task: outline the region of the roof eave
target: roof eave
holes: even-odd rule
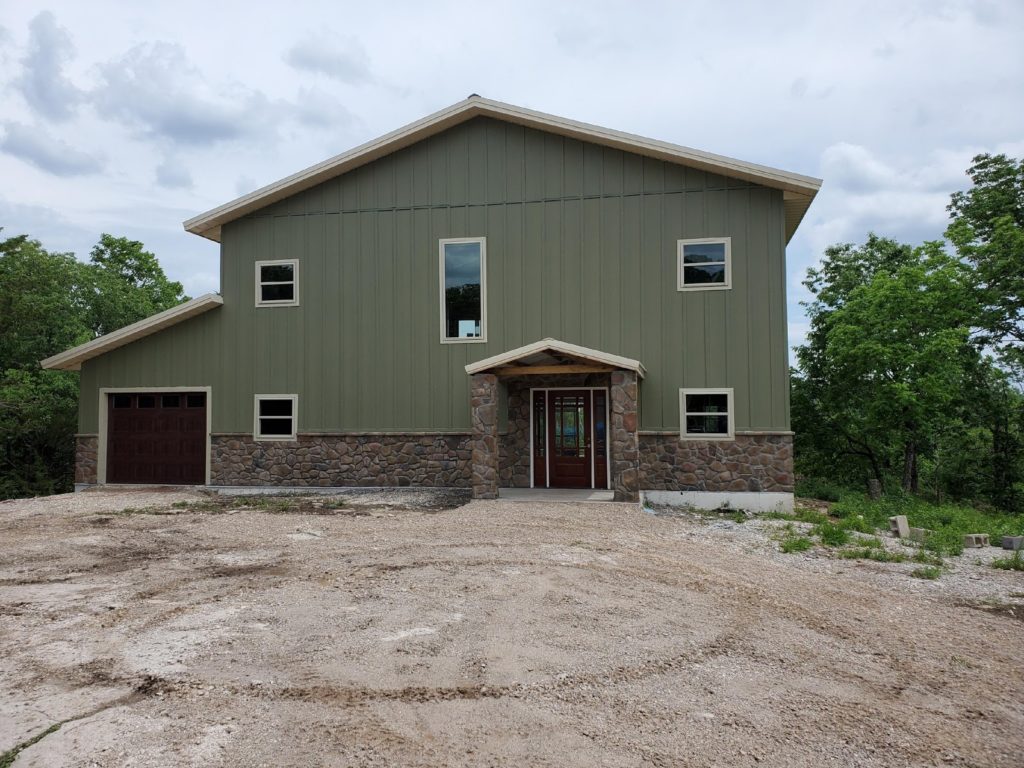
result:
[[[53,370],[79,370],[83,362],[199,315],[223,304],[223,299],[219,294],[212,293],[201,296],[97,338],[40,361],[41,368]]]
[[[470,375],[480,373],[509,364],[540,352],[553,351],[621,369],[635,371],[641,379],[646,376],[646,370],[640,361],[561,341],[550,337],[533,343],[495,355],[465,366],[466,373]]]

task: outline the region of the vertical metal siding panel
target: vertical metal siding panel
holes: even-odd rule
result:
[[[430,197],[429,201],[431,205],[444,205],[450,203],[449,188],[448,145],[451,137],[447,134],[442,134],[428,139],[427,146],[429,153],[430,183]]]
[[[525,151],[525,139],[526,129],[520,125],[504,124],[505,138],[505,168],[506,178],[505,199],[511,203],[525,200]]]
[[[524,278],[523,282],[524,314],[524,333],[528,343],[544,338],[543,306],[544,286],[543,282],[545,273],[543,260],[544,250],[544,204],[537,202],[531,202],[524,205],[524,233],[523,250]]]
[[[553,134],[544,134],[544,198],[549,200],[562,197],[564,188],[563,181],[564,164],[563,137]]]
[[[768,261],[768,190],[756,189],[750,192],[749,235],[750,248],[749,257],[749,273],[751,289],[749,293],[749,321],[750,347],[748,381],[751,404],[750,429],[764,429],[770,427],[773,392],[771,349],[771,332],[769,318],[769,297],[768,292],[770,268]]]
[[[638,155],[627,153],[623,153],[623,195],[637,195],[642,193],[644,184],[643,169],[643,157]]]
[[[324,289],[326,284],[325,215],[306,216],[306,245],[300,267],[301,336],[295,346],[300,348],[304,358],[302,392],[303,396],[300,409],[300,418],[307,430],[325,430],[324,405],[330,396],[325,388],[325,353],[324,342],[330,328],[337,328],[333,318],[337,301],[329,301]]]
[[[412,193],[411,205],[416,206],[428,205],[431,197],[431,156],[430,149],[432,145],[428,140],[412,146],[406,150],[410,155],[412,179]]]
[[[601,248],[601,209],[602,201],[598,198],[587,198],[582,201],[582,242],[581,253],[584,267],[580,276],[582,296],[582,345],[601,349],[601,322],[605,311],[601,294],[602,277],[601,272],[602,259]]]
[[[646,157],[642,157],[642,180],[643,192],[648,195],[659,194],[665,191],[666,163]]]
[[[360,320],[357,332],[359,339],[358,348],[360,427],[370,429],[379,416],[381,405],[380,379],[388,373],[380,364],[379,355],[381,343],[378,337],[378,306],[380,299],[381,288],[377,283],[376,221],[380,214],[376,212],[362,212],[359,218],[359,284],[362,292],[359,300]]]
[[[663,227],[662,207],[664,198],[659,194],[650,194],[641,199],[640,224],[639,263],[640,295],[637,311],[641,330],[638,358],[648,369],[648,373],[640,388],[642,429],[653,429],[664,422],[662,398],[664,387],[664,373],[660,364],[663,351],[663,325],[662,321],[663,285],[671,279],[673,265],[666,256],[673,248],[666,244],[662,235]]]
[[[708,342],[704,322],[707,291],[681,291],[683,305],[683,346],[684,371],[682,387],[708,387],[705,346]],[[707,236],[705,221],[705,193],[686,192],[683,197],[683,238],[703,237]]]
[[[397,423],[395,417],[395,386],[396,372],[394,368],[396,337],[400,329],[408,326],[411,319],[407,314],[407,306],[399,306],[395,300],[396,285],[394,259],[395,237],[395,215],[393,211],[382,211],[376,214],[375,240],[372,256],[376,268],[375,287],[375,323],[373,335],[377,341],[377,365],[367,367],[378,368],[374,373],[374,387],[377,394],[376,412],[379,423],[391,426]]]
[[[603,151],[601,147],[590,143],[584,143],[583,148],[583,196],[600,196],[603,192]]]
[[[486,323],[488,343],[488,350],[503,350],[511,348],[507,340],[508,332],[508,320],[505,314],[505,305],[503,297],[510,282],[507,272],[505,217],[504,206],[492,205],[474,207],[471,220],[474,230],[487,235],[486,270]],[[480,359],[481,355],[474,355],[473,360]]]
[[[283,322],[275,325],[278,340],[286,360],[281,379],[284,391],[298,393],[301,401],[305,399],[305,345],[303,339],[303,319],[305,309],[302,303],[300,286],[300,306],[281,308],[272,311],[280,313]],[[309,232],[306,216],[292,216],[283,220],[284,224],[283,232],[286,238],[286,247],[281,252],[300,259],[300,280],[304,281],[302,277],[302,265],[309,262],[308,236]],[[304,414],[300,411],[299,427],[303,428]]]
[[[732,285],[729,307],[728,326],[727,360],[731,385],[734,389],[735,429],[750,429],[750,396],[752,383],[757,374],[752,368],[750,357],[752,353],[749,331],[749,310],[751,293],[760,289],[751,271],[750,264],[758,252],[757,244],[748,236],[747,225],[750,209],[749,193],[745,190],[729,191],[728,232],[732,239]]]
[[[447,204],[455,206],[465,205],[468,201],[469,183],[470,172],[468,126],[464,124],[455,127],[447,134],[448,164],[448,189]]]
[[[597,348],[617,354],[621,353],[621,313],[622,307],[621,292],[622,228],[622,201],[620,197],[606,197],[601,199],[600,245],[601,263],[601,282],[600,291],[602,311],[600,320],[601,340]]]
[[[433,282],[434,310],[431,314],[435,330],[434,340],[429,347],[430,365],[429,379],[431,424],[438,428],[451,428],[451,408],[449,396],[452,382],[451,349],[453,345],[439,343],[441,307],[439,287],[438,240],[450,236],[451,227],[448,209],[432,209],[430,213],[431,244],[434,255],[435,272]]]
[[[623,224],[622,241],[620,252],[620,278],[619,282],[620,300],[620,334],[621,344],[619,353],[632,358],[639,358],[641,350],[642,331],[641,324],[641,260],[643,256],[641,250],[641,201],[639,196],[633,195],[622,199]]]
[[[488,183],[487,142],[487,128],[485,123],[477,118],[468,127],[468,142],[467,155],[468,159],[467,200],[470,204],[478,204],[487,202]]]
[[[394,424],[412,426],[415,422],[413,410],[413,379],[418,377],[413,366],[413,347],[412,330],[420,321],[411,314],[413,286],[411,278],[413,267],[412,211],[400,210],[394,216],[394,292],[392,301],[394,344],[391,366],[394,376]]]
[[[506,155],[506,139],[505,124],[495,120],[486,120],[485,125],[485,153],[486,175],[485,200],[488,204],[497,205],[503,203],[505,199],[508,171]]]
[[[361,406],[359,388],[359,371],[363,364],[359,356],[361,339],[365,334],[361,325],[360,302],[363,291],[360,281],[359,213],[344,213],[340,218],[340,235],[341,249],[340,272],[343,326],[339,335],[339,357],[342,362],[342,374],[339,380],[339,412],[341,416],[340,427],[347,430],[355,429],[359,423]]]
[[[537,201],[544,198],[545,174],[544,133],[531,129],[525,129],[524,136],[524,200],[529,201]]]
[[[566,198],[572,198],[582,196],[584,187],[583,178],[583,142],[571,139],[565,139],[563,146],[564,159],[563,184],[564,184],[563,193]]]
[[[663,335],[660,358],[652,358],[650,363],[644,363],[653,369],[653,374],[656,378],[660,368],[663,383],[662,406],[663,420],[660,427],[652,422],[647,422],[652,429],[666,428],[673,429],[679,427],[678,389],[684,385],[684,361],[687,354],[683,339],[683,330],[685,294],[676,290],[676,243],[684,231],[683,220],[684,193],[662,195],[662,239],[665,252],[666,279],[662,284],[662,311],[661,324]]]
[[[561,305],[563,297],[563,277],[562,242],[561,212],[562,202],[544,202],[543,207],[544,211],[542,257],[543,261],[542,280],[537,292],[542,300],[540,311],[543,320],[542,337],[560,338],[562,334],[561,317]]]
[[[323,201],[325,213],[338,213],[341,209],[341,182],[340,178],[335,178],[323,183]]]
[[[493,301],[499,298],[502,302],[505,322],[504,333],[504,349],[511,349],[529,343],[525,326],[525,317],[524,308],[526,285],[526,256],[524,244],[524,205],[520,203],[502,206],[505,215],[504,266],[505,283],[498,287],[490,289],[489,300]]]
[[[780,384],[782,391],[773,395],[773,403],[781,409],[774,427],[787,431],[791,429],[791,388],[789,362],[789,340],[786,265],[785,219],[783,196],[781,191],[773,191],[772,195],[774,204],[770,217],[771,255],[775,276],[772,294],[779,311],[775,324],[781,349],[773,350],[774,359],[784,366],[783,376]]]
[[[583,304],[582,288],[583,284],[582,275],[586,268],[583,264],[581,250],[581,200],[565,200],[562,205],[561,236],[561,260],[563,271],[563,287],[561,299],[561,315],[560,324],[562,336],[558,337],[571,343],[582,344]]]
[[[408,327],[413,340],[411,367],[416,379],[413,389],[414,429],[428,429],[434,426],[432,408],[435,398],[433,384],[435,376],[432,365],[437,366],[435,350],[440,346],[439,262],[437,241],[433,238],[431,210],[419,209],[412,213],[411,269],[413,290],[410,305],[410,315],[418,320]]]
[[[324,398],[321,408],[321,429],[326,430],[335,430],[340,428],[343,422],[340,404],[346,394],[341,387],[343,362],[339,339],[347,333],[344,317],[349,287],[343,284],[341,269],[342,252],[340,236],[341,214],[333,214],[325,217],[323,231],[323,246],[324,264],[321,294],[324,302],[320,308],[309,306],[307,315],[314,323],[319,315],[325,318],[320,346],[324,358],[322,368],[323,383],[321,388]]]
[[[399,208],[407,208],[413,204],[413,173],[412,148],[405,148],[393,154],[393,170],[392,179],[394,186],[394,207]]]
[[[392,209],[395,205],[396,194],[395,187],[395,161],[393,155],[388,155],[383,157],[371,167],[370,174],[374,182],[376,199],[375,207],[380,210]]]
[[[730,330],[728,323],[728,310],[734,302],[733,290],[711,290],[706,293],[706,305],[705,326],[707,337],[705,344],[705,358],[708,386],[728,386],[730,381],[727,360],[727,350],[731,343]],[[726,236],[728,232],[728,217],[730,194],[724,191],[711,190],[706,193],[705,218],[705,231],[711,236]]]
[[[623,194],[624,153],[622,151],[605,147],[602,151],[602,183],[601,194],[605,196],[618,196]]]
[[[78,432],[84,434],[95,434],[98,430],[98,417],[97,408],[98,388],[97,369],[100,368],[104,356],[83,362],[79,376],[79,394],[77,428]]]

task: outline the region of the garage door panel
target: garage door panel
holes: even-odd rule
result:
[[[207,419],[205,393],[163,393],[156,391],[131,395],[111,395],[108,401],[107,482],[147,484],[201,484],[205,482]]]

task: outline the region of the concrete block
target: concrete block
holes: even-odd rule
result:
[[[889,518],[890,529],[897,538],[909,538],[910,534],[910,528],[905,515],[899,515]]]
[[[908,531],[908,539],[917,543],[924,543],[929,535],[932,531],[928,529],[910,527]]]
[[[963,546],[966,548],[980,548],[989,546],[989,536],[985,534],[968,534],[963,536]]]
[[[1024,536],[1003,536],[1001,543],[1003,549],[1017,551],[1024,550]]]

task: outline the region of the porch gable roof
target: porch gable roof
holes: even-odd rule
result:
[[[615,369],[634,371],[641,378],[645,377],[646,370],[640,361],[577,345],[551,338],[541,340],[464,366],[467,374],[472,375],[515,364],[523,366],[537,365],[548,362],[565,365],[564,358],[569,358],[575,361],[604,366]]]

